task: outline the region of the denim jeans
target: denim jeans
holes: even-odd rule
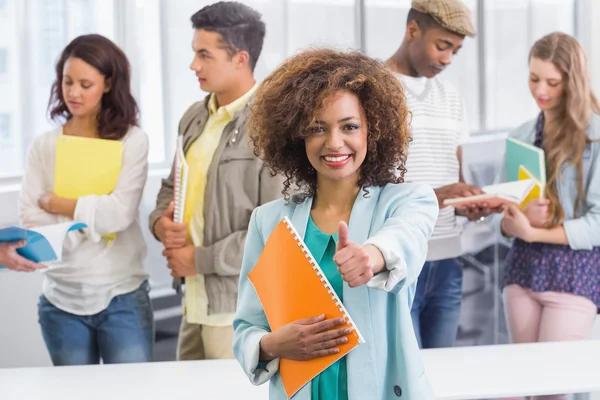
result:
[[[132,292],[114,297],[106,309],[94,315],[82,316],[71,314],[63,311],[54,306],[42,295],[38,303],[39,321],[45,342],[54,366],[99,364],[101,359],[104,364],[113,363],[152,362],[154,342],[154,321],[153,312],[149,296],[149,284],[145,281],[138,289]]]
[[[437,348],[454,346],[457,334],[462,296],[462,287],[463,273],[462,266],[458,260],[453,258],[443,260],[426,262],[419,276],[414,300],[411,311],[411,315],[416,337],[420,348]]]

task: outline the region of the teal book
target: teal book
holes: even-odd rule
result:
[[[511,182],[519,180],[519,170],[521,166],[524,166],[542,186],[546,184],[546,174],[545,155],[544,150],[533,145],[508,136],[506,140],[506,158],[507,181]]]
[[[14,226],[0,229],[0,243],[10,243],[22,241],[26,242],[25,246],[17,249],[17,253],[26,258],[34,262],[49,265],[53,262],[61,260],[63,244],[67,234],[69,232],[86,228],[86,224],[75,222],[68,222],[57,224],[49,225],[28,229]],[[0,268],[4,268],[1,264]]]

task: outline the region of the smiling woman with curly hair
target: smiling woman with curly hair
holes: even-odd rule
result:
[[[405,170],[407,147],[409,140],[409,113],[406,105],[404,91],[397,78],[384,69],[379,62],[357,53],[340,53],[329,50],[314,50],[297,55],[267,78],[257,92],[248,124],[255,144],[256,153],[270,166],[273,172],[287,176],[285,195],[288,196],[292,182],[296,183],[306,197],[315,194],[318,174],[305,153],[305,139],[313,135],[317,122],[314,117],[323,109],[325,100],[332,94],[343,91],[354,94],[358,99],[363,109],[368,133],[366,158],[360,167],[359,186],[383,186],[388,183],[400,183]],[[398,166],[401,173],[397,174]]]
[[[418,277],[426,256],[427,244],[438,214],[438,203],[432,189],[426,185],[402,183],[409,136],[408,113],[401,84],[384,65],[359,53],[320,49],[301,53],[291,58],[269,76],[258,89],[253,104],[249,125],[256,152],[274,173],[286,176],[285,198],[257,208],[253,213],[248,230],[240,280],[237,314],[234,323],[234,353],[253,383],[258,384],[271,380],[270,399],[287,399],[278,370],[279,359],[307,360],[339,353],[351,333],[345,320],[308,315],[279,329],[271,329],[260,301],[248,276],[260,256],[267,238],[283,217],[287,217],[300,235],[366,341],[327,368],[299,391],[295,398],[344,400],[349,399],[434,398],[423,369],[409,311]],[[288,268],[284,258],[276,268]]]

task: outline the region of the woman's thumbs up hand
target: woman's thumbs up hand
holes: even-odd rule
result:
[[[371,245],[362,246],[350,241],[349,236],[348,225],[343,221],[339,223],[338,232],[338,238],[334,260],[337,265],[343,280],[347,282],[350,287],[357,287],[367,283],[374,275],[384,269],[385,263],[382,254],[375,246]]]

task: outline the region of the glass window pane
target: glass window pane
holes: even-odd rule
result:
[[[575,33],[575,0],[532,0],[531,9],[531,13],[532,39],[535,40],[553,31],[561,31],[571,34]]]
[[[336,47],[342,49],[357,49],[359,45],[358,40],[358,32],[356,28],[355,0],[288,0],[288,8],[286,17],[288,25],[288,47],[290,54],[298,50],[313,46],[325,45],[329,47]]]
[[[6,48],[0,48],[0,76],[9,74],[8,73],[8,49]]]
[[[12,138],[11,123],[11,119],[12,115],[7,113],[0,113],[0,145],[4,150],[5,146],[11,149],[14,145]]]
[[[22,93],[20,89],[20,82],[22,78],[21,69],[17,64],[21,50],[18,39],[18,0],[4,0],[0,9],[0,94],[0,142],[0,177],[16,175],[20,173],[22,163],[21,120],[20,122],[21,112],[19,105],[23,103]]]
[[[132,70],[132,87],[140,112],[140,125],[149,138],[149,151],[148,160],[151,164],[162,163],[167,160],[166,153],[171,150],[165,146],[165,128],[163,102],[164,98],[162,81],[163,77],[163,63],[161,41],[161,33],[160,0],[138,0],[122,4],[120,11],[133,16],[133,20],[128,22],[124,34],[121,38],[123,48],[128,56]],[[169,154],[168,159],[170,164],[173,156]]]
[[[530,119],[534,118],[538,111],[537,107],[529,92],[528,85],[528,55],[531,47],[535,41],[544,35],[557,30],[574,35],[574,0],[498,0],[485,3],[485,60],[486,128],[490,130],[513,128]]]
[[[46,111],[51,85],[55,77],[54,65],[60,53],[66,44],[76,36],[86,33],[100,33],[114,40],[114,3],[101,0],[1,0],[0,5],[0,92],[9,96],[0,96],[1,133],[0,160],[0,176],[13,176],[22,173],[25,156],[32,139],[37,135],[55,127],[48,120]]]
[[[411,7],[411,0],[365,0],[365,45],[367,53],[374,58],[385,60],[395,53],[403,40],[406,27],[406,21],[408,13]]]
[[[30,85],[32,103],[30,111],[34,116],[30,134],[34,136],[53,128],[54,124],[48,121],[46,117],[46,111],[51,85],[55,78],[54,66],[64,47],[77,36],[90,33],[98,33],[114,40],[114,16],[112,3],[99,0],[30,0],[27,4],[28,34],[31,45],[27,56],[31,66],[45,66],[41,68],[36,68],[36,74],[32,74]]]
[[[168,135],[167,141],[173,145],[177,134],[178,122],[187,108],[193,103],[202,99],[205,94],[200,91],[199,84],[193,72],[189,68],[194,56],[191,46],[193,35],[192,25],[190,19],[192,15],[203,7],[213,2],[208,0],[178,0],[177,7],[172,7],[170,0],[161,0],[161,22],[163,35],[162,39],[163,75],[164,98],[169,100],[164,102],[165,119]],[[172,159],[172,154],[169,154],[168,159]]]
[[[466,37],[463,43],[463,47],[453,59],[452,63],[440,76],[448,80],[458,87],[465,102],[467,115],[471,132],[478,132],[481,130],[480,113],[480,96],[479,63],[479,37],[472,38]],[[476,0],[462,0],[471,10],[474,25],[477,27],[477,16],[478,12]]]
[[[288,26],[285,19],[285,1],[279,0],[244,0],[243,3],[257,10],[262,14],[262,18],[266,25],[266,34],[262,51],[255,69],[255,78],[260,82],[277,67],[284,61],[287,56],[286,30]]]

